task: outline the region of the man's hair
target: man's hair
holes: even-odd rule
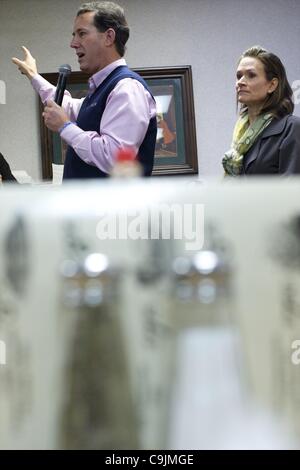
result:
[[[279,57],[263,48],[260,46],[253,46],[245,51],[241,56],[238,63],[245,57],[250,57],[258,59],[263,64],[266,77],[269,82],[274,78],[278,78],[278,85],[274,92],[268,95],[262,108],[261,113],[271,112],[275,117],[281,117],[288,114],[292,114],[294,109],[293,96],[293,92],[287,78],[285,69]],[[241,107],[241,112],[245,111],[247,106],[243,105]]]
[[[121,56],[124,56],[125,50],[125,45],[129,37],[129,28],[125,16],[123,8],[117,4],[109,1],[102,1],[100,2],[94,2],[84,3],[79,9],[77,13],[77,17],[88,12],[95,12],[94,21],[95,27],[101,32],[105,32],[109,27],[115,30],[115,43],[117,51]]]

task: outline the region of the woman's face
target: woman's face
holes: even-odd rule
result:
[[[236,89],[238,102],[242,103],[249,107],[254,106],[261,106],[264,102],[267,96],[275,90],[277,86],[277,79],[267,80],[263,64],[259,59],[250,57],[245,57],[240,62],[237,69],[236,78]]]

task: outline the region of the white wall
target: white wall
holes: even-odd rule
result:
[[[131,37],[128,44],[127,62],[132,67],[192,65],[200,175],[222,175],[220,162],[222,154],[229,147],[235,116],[235,99],[234,86],[236,62],[241,52],[250,46],[258,43],[279,55],[285,64],[290,82],[300,79],[300,57],[299,53],[300,37],[300,0],[119,0],[126,9],[128,21],[131,27]],[[59,64],[69,62],[74,70],[78,70],[75,54],[69,47],[74,16],[81,2],[76,0],[0,0],[0,79],[6,83],[6,104],[0,104],[0,150],[7,158],[14,169],[24,169],[36,179],[40,174],[40,142],[38,122],[37,99],[26,78],[20,75],[10,60],[13,55],[20,56],[20,45],[27,45],[36,58],[41,72],[57,71]],[[300,115],[300,105],[296,105],[295,113]]]

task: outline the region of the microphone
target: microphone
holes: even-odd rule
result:
[[[56,91],[54,99],[54,102],[60,106],[61,106],[62,103],[65,90],[68,76],[70,75],[71,71],[71,66],[68,64],[64,64],[59,67],[59,74]]]

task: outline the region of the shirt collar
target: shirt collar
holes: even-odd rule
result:
[[[126,65],[126,62],[124,58],[121,58],[111,63],[98,72],[93,75],[89,80],[89,87],[90,91],[94,91],[107,77],[114,69],[120,66]]]

